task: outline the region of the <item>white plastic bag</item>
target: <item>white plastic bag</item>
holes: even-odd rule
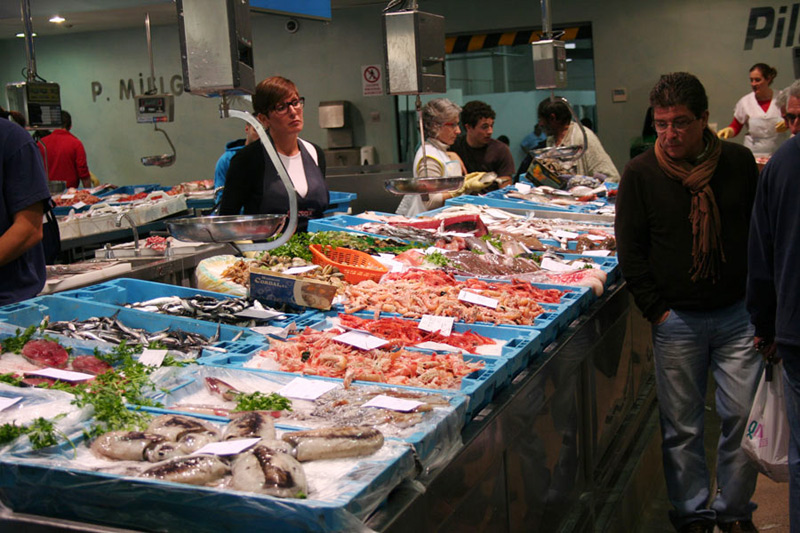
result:
[[[782,363],[775,363],[773,369],[771,381],[765,381],[766,371],[762,377],[758,387],[742,441],[742,449],[754,463],[760,472],[777,482],[788,482],[789,478],[788,464],[789,430],[786,412],[783,383]]]

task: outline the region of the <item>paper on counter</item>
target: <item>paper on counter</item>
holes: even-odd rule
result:
[[[207,444],[190,455],[213,455],[222,456],[235,455],[241,453],[257,444],[262,439],[258,438],[250,438],[246,439],[238,439],[219,442],[215,442]]]
[[[302,378],[295,378],[276,392],[288,398],[307,400],[314,400],[326,393],[338,387],[338,383],[319,380],[313,380]]]
[[[362,407],[371,407],[380,408],[402,412],[410,412],[416,410],[419,406],[423,405],[423,402],[392,397],[385,395],[378,395],[362,405]]]

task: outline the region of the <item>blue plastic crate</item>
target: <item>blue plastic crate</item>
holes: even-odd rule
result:
[[[333,481],[342,489],[329,491],[315,498],[313,491],[307,499],[279,498],[221,488],[199,486],[100,472],[74,462],[73,450],[65,445],[34,453],[23,448],[4,455],[0,461],[0,501],[16,512],[117,527],[158,531],[239,532],[264,531],[300,532],[313,531],[350,531],[358,529],[369,514],[382,503],[393,487],[414,474],[414,461],[410,448],[396,441],[387,440],[378,455],[352,459],[352,466]],[[225,418],[196,416],[219,425],[226,423]],[[155,415],[170,411],[143,409]],[[279,431],[292,429],[277,427]]]
[[[173,285],[128,278],[118,278],[110,281],[78,289],[61,292],[59,296],[118,306],[162,297],[173,296],[188,298],[198,295],[222,299],[234,298],[233,295]],[[298,327],[303,327],[316,321],[321,314],[317,311],[306,311],[302,313],[284,313],[285,318],[278,318],[268,321],[269,325],[284,327],[294,321]]]
[[[357,194],[355,193],[335,191],[329,191],[329,208],[324,213],[327,215],[337,213],[349,213],[350,203],[357,198]]]
[[[513,325],[501,325],[471,324],[456,322],[453,327],[453,332],[464,332],[469,330],[488,338],[504,342],[499,357],[509,360],[509,370],[513,379],[521,370],[527,366],[531,358],[537,356],[543,349],[540,330],[522,329]],[[332,326],[330,319],[338,316],[339,310],[328,311],[321,321],[311,326],[316,329],[326,329]],[[368,320],[374,318],[374,313],[366,311],[362,311],[350,314]],[[417,324],[419,320],[403,318]],[[475,354],[487,357],[493,357],[493,355]],[[412,348],[413,344],[406,347]],[[402,318],[397,316],[391,318]]]
[[[97,194],[100,199],[111,195],[121,194],[130,195],[138,194],[143,192],[147,193],[161,189],[161,185],[157,184],[142,184],[140,185],[127,185],[104,191]]]
[[[449,405],[445,407],[438,407],[424,414],[421,422],[409,427],[396,427],[394,432],[385,431],[382,426],[377,426],[388,437],[404,441],[412,446],[424,469],[436,462],[460,445],[460,434],[464,424],[468,401],[468,396],[450,391],[436,391],[377,383],[351,385],[350,388],[373,387],[379,389],[409,391],[440,395]],[[196,366],[177,368],[171,373],[161,373],[155,384],[159,392],[154,398],[173,412],[181,412],[181,402],[206,390],[205,377],[214,377],[231,384],[245,383],[249,390],[257,390],[265,394],[277,391],[298,376],[292,374],[262,370],[224,368],[216,366]],[[311,422],[307,419],[297,420],[280,418],[275,421],[286,427],[292,426],[301,429],[314,429],[328,425],[322,418]],[[341,380],[316,376],[304,376],[310,380],[317,380],[341,384]],[[312,401],[297,401],[311,409]]]
[[[241,342],[262,337],[247,328],[225,325],[219,325],[183,317],[178,317],[147,312],[77,299],[58,296],[42,296],[18,303],[0,307],[0,322],[23,328],[40,324],[46,316],[51,321],[85,320],[92,317],[109,317],[115,315],[124,325],[134,328],[142,328],[150,332],[154,332],[169,328],[200,334],[210,337],[215,335],[219,327],[219,342],[229,341],[238,336]]]
[[[496,392],[506,386],[511,381],[511,366],[508,359],[503,358],[466,355],[463,357],[467,361],[480,361],[484,362],[484,368],[462,378],[461,386],[458,392],[469,396],[470,400],[466,415],[468,421],[492,400]],[[223,354],[216,355],[209,353],[197,362],[201,364],[229,368],[247,368],[243,365],[263,349],[269,349],[266,345],[257,350],[251,345],[246,347],[240,343],[239,347],[233,347]],[[368,384],[372,382],[360,381],[355,383]],[[252,371],[266,371],[253,368]],[[236,352],[238,348],[242,352]]]
[[[607,256],[605,257],[574,253],[565,253],[555,252],[561,257],[568,261],[582,260],[593,263],[603,271],[608,276],[604,287],[608,287],[619,279],[621,275],[621,271],[617,256]],[[533,252],[537,255],[542,255],[542,252]]]

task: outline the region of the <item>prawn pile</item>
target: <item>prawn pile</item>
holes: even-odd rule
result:
[[[366,331],[375,336],[390,342],[390,346],[395,347],[413,346],[425,342],[431,342],[442,343],[474,353],[476,347],[486,345],[497,344],[494,340],[478,334],[470,330],[463,332],[453,332],[448,336],[442,335],[439,331],[431,332],[419,329],[418,322],[397,318],[364,319],[353,315],[339,314],[340,323],[345,327]]]
[[[350,313],[366,309],[381,312],[397,313],[408,318],[419,318],[425,314],[452,317],[464,322],[487,322],[497,324],[533,325],[536,317],[545,311],[538,303],[559,303],[563,291],[556,289],[540,289],[528,283],[514,280],[510,283],[496,283],[473,279],[462,282],[441,271],[412,269],[404,273],[394,273],[384,276],[380,283],[365,281],[347,288],[345,292],[348,299],[345,305],[345,312]],[[499,301],[495,309],[460,301],[458,296],[462,288]]]
[[[260,352],[259,356],[278,362],[282,371],[339,378],[343,378],[347,388],[352,380],[359,380],[420,387],[444,389],[459,389],[462,378],[484,367],[483,361],[465,361],[460,353],[432,353],[402,349],[377,349],[366,351],[332,340],[342,332],[336,330],[322,331],[306,328],[301,334],[285,341],[271,340],[272,347],[268,350]]]

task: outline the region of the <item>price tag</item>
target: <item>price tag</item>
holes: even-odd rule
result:
[[[531,190],[531,185],[525,183],[519,182],[515,184],[515,186],[516,190],[523,194],[528,194]]]
[[[142,353],[139,358],[139,362],[145,365],[155,367],[159,367],[162,365],[163,361],[167,354],[168,350],[164,349],[144,349]]]
[[[585,234],[584,236],[589,239],[593,241],[602,241],[606,239],[607,237],[599,235],[589,234]]]
[[[295,378],[286,385],[276,392],[288,398],[308,400],[314,400],[326,393],[338,387],[338,384],[326,381],[311,380],[302,378]]]
[[[302,274],[319,268],[319,265],[309,265],[305,266],[301,266],[289,268],[283,271],[283,273],[289,275],[293,275]]]
[[[280,338],[284,339],[296,331],[296,326],[295,322],[291,322],[291,323],[284,327],[269,326],[253,327],[249,329],[255,332],[264,335],[269,335]]]
[[[574,270],[579,267],[572,266],[568,264],[555,260],[549,257],[543,257],[541,264],[541,269],[556,272],[561,272]]]
[[[424,331],[433,332],[439,331],[444,336],[448,336],[451,334],[453,325],[455,321],[455,317],[445,317],[424,314],[418,324],[418,328]]]
[[[402,412],[410,412],[416,410],[419,406],[423,405],[423,402],[392,397],[385,395],[378,395],[362,405],[362,407],[372,407],[385,409]]]
[[[269,319],[286,316],[284,314],[275,310],[271,309],[258,309],[253,307],[242,310],[234,315],[245,318],[264,319]]]
[[[370,350],[378,348],[389,343],[387,341],[375,336],[358,331],[352,330],[333,338],[334,341],[350,345],[363,350]]]
[[[261,439],[259,438],[250,438],[246,439],[240,439],[209,443],[190,455],[208,455],[225,456],[238,454],[256,445]]]
[[[593,201],[589,203],[592,205],[594,205],[598,207],[606,207],[606,202],[602,201]]]
[[[461,290],[458,295],[458,299],[462,301],[491,308],[495,310],[498,304],[498,300],[470,292],[465,290]]]
[[[71,207],[75,209],[79,209],[84,207],[89,204],[87,204],[83,202],[76,202],[76,203],[71,206]]]
[[[85,373],[63,370],[52,368],[47,368],[30,372],[26,372],[26,375],[33,375],[66,381],[83,381],[94,378],[94,375]]]
[[[449,250],[431,246],[424,250],[423,253],[427,255],[434,253],[445,253],[449,251]]]
[[[61,194],[60,198],[66,200],[71,199],[75,197],[75,195],[76,194],[72,193]]]
[[[556,230],[551,234],[556,237],[570,239],[574,239],[578,238],[579,234],[574,232],[571,232],[563,230]]]
[[[4,410],[10,407],[18,402],[22,400],[22,397],[0,397],[0,411]]]
[[[454,352],[463,352],[464,350],[447,344],[430,341],[426,341],[415,345],[417,348],[426,349],[435,351]]]
[[[584,250],[582,253],[583,255],[601,257],[607,257],[611,254],[611,250]]]

